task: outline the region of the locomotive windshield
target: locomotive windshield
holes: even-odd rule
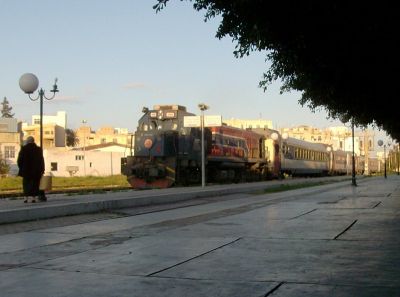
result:
[[[171,131],[178,130],[180,124],[177,115],[177,111],[170,111],[161,110],[157,111],[152,111],[147,114],[142,120],[139,126],[139,131],[147,132],[150,131]]]

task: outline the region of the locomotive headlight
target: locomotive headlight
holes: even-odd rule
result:
[[[145,148],[150,149],[152,147],[153,143],[153,142],[150,138],[146,138],[148,139],[145,139],[144,144]]]

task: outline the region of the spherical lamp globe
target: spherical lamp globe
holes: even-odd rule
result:
[[[30,94],[31,94],[37,90],[39,84],[39,80],[38,79],[34,74],[30,73],[26,73],[22,75],[19,81],[19,85],[20,87],[25,93]]]

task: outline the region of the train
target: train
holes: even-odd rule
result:
[[[198,184],[202,182],[202,152],[204,152],[204,161],[205,175],[207,183],[260,181],[288,176],[318,176],[350,174],[352,166],[351,152],[333,151],[331,146],[320,143],[313,143],[289,137],[272,129],[241,129],[223,124],[213,127],[185,127],[185,117],[196,115],[187,111],[185,106],[179,105],[155,105],[153,109],[143,108],[143,116],[139,119],[134,142],[134,155],[123,158],[121,171],[126,177],[131,186],[136,189],[167,188],[176,185],[185,185]],[[357,173],[362,173],[365,163],[359,158],[355,158]]]

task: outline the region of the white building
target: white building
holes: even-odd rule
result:
[[[67,116],[65,111],[57,111],[56,115],[43,115],[43,125],[48,124],[54,124],[66,129],[67,125]],[[32,118],[32,125],[39,125],[40,123],[40,115],[33,115]]]
[[[125,157],[130,154],[130,149],[125,146],[113,143],[109,143],[82,148],[69,150],[66,148],[53,148],[44,150],[45,166],[46,175],[50,173],[53,176],[67,177],[70,176],[104,176],[117,175],[121,174],[121,158]]]
[[[227,120],[225,119],[222,121],[225,123],[229,126],[230,126],[242,129],[256,129],[258,128],[273,129],[272,122],[271,120],[259,119],[238,119],[232,118]]]
[[[43,148],[62,147],[66,147],[66,134],[67,116],[65,111],[58,111],[56,115],[43,115]],[[40,141],[40,115],[33,115],[31,126],[27,123],[22,123],[23,138],[25,139],[29,136],[33,136],[35,139],[38,145]]]

